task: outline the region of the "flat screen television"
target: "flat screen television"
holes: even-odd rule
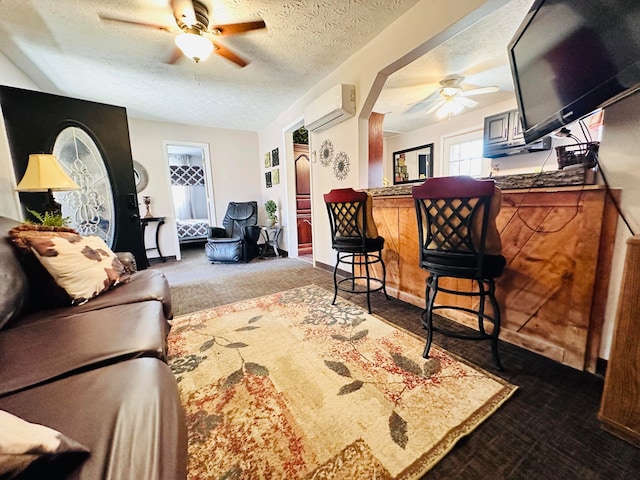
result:
[[[640,0],[535,0],[509,45],[508,50],[515,91],[523,125],[525,140],[528,144],[640,88]]]

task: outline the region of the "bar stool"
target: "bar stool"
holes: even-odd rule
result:
[[[493,359],[498,370],[503,371],[498,352],[498,340],[501,320],[499,306],[495,296],[495,279],[502,275],[507,260],[501,254],[500,238],[494,221],[501,206],[501,192],[492,180],[477,180],[465,176],[429,178],[424,183],[413,187],[412,191],[417,215],[420,247],[420,266],[430,273],[426,281],[426,307],[421,316],[423,328],[427,331],[427,339],[423,357],[428,358],[434,330],[446,335],[469,340],[490,340]],[[478,317],[478,334],[460,333],[433,326],[433,311],[446,308],[466,312]],[[443,305],[435,303],[437,295],[442,292],[453,295],[479,298],[477,306]],[[440,279],[444,277],[472,280],[471,289],[440,286]],[[487,299],[491,306],[491,315],[484,309]],[[491,332],[485,329],[487,323],[491,325]]]
[[[368,312],[371,313],[370,293],[377,291],[383,291],[387,299],[389,298],[386,291],[386,269],[382,256],[382,250],[384,246],[384,238],[378,235],[371,213],[372,207],[371,197],[365,192],[358,192],[350,188],[332,190],[324,196],[330,223],[332,240],[332,247],[337,253],[336,263],[333,270],[334,288],[334,296],[332,304],[335,304],[339,290],[350,293],[364,293],[367,297]],[[338,281],[337,272],[341,263],[350,265],[351,275]],[[380,263],[382,271],[381,277],[372,276],[371,266]],[[364,285],[356,280],[364,280]]]

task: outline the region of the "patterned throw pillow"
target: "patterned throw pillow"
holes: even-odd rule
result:
[[[56,227],[25,223],[12,228],[9,232],[9,236],[16,249],[20,263],[29,280],[30,293],[26,309],[37,310],[66,307],[70,305],[71,300],[65,290],[60,287],[36,257],[23,239],[23,237],[37,231],[40,236],[55,236],[59,232],[65,232],[78,233],[69,227]]]
[[[69,296],[73,305],[79,305],[85,303],[96,296],[116,285],[128,281],[129,277],[123,265],[102,239],[96,236],[89,236],[83,237],[75,233],[67,232],[47,232],[43,235],[38,232],[22,232],[21,239],[30,249],[59,286],[63,288]]]
[[[28,422],[5,411],[0,410],[0,478],[13,478],[17,475],[21,474],[30,478],[66,478],[62,474],[68,474],[82,461],[88,457],[89,450],[55,430],[44,426]]]

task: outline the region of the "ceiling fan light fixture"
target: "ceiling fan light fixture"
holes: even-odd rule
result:
[[[451,97],[461,92],[461,88],[459,87],[443,87],[441,90],[441,95],[445,97]]]
[[[200,61],[204,60],[213,52],[214,46],[209,40],[202,36],[197,29],[189,29],[175,37],[175,43],[186,56],[193,59],[197,63]]]
[[[451,118],[451,116],[456,115],[460,113],[464,110],[464,106],[458,102],[457,103],[453,97],[449,97],[445,103],[438,109],[437,116],[440,118],[444,118],[446,117]]]

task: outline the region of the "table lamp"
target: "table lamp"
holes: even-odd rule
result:
[[[48,192],[48,196],[46,201],[43,206],[44,209],[43,214],[47,212],[54,215],[61,215],[61,205],[53,198],[53,191],[61,191],[76,190],[80,188],[63,170],[54,154],[31,154],[29,157],[27,168],[23,177],[16,187],[16,190],[20,192]]]

